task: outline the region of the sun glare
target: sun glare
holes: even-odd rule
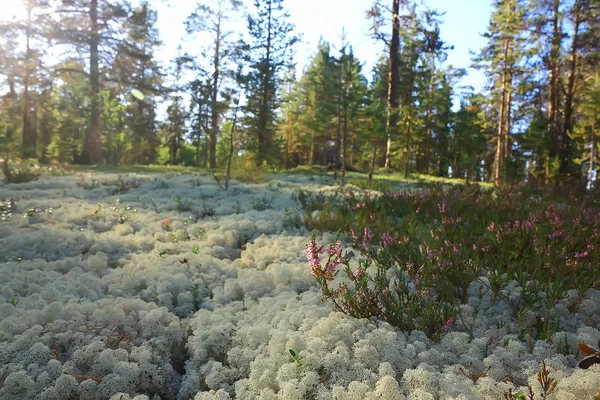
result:
[[[22,18],[26,17],[26,11],[25,6],[21,0],[9,0],[1,2],[3,3],[0,6],[0,20],[9,21],[16,18]]]

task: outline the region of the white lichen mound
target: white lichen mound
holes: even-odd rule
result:
[[[479,287],[474,285],[460,311],[473,336],[459,323],[436,344],[421,332],[403,333],[386,323],[350,318],[323,301],[310,276],[303,250],[311,234],[292,220],[297,207],[292,194],[301,188],[315,192],[332,193],[336,189],[312,178],[296,176],[265,184],[233,183],[226,193],[209,176],[127,174],[120,178],[139,182],[140,186],[115,195],[116,185],[78,185],[83,177],[86,183],[115,181],[119,176],[95,173],[77,176],[47,177],[24,185],[0,185],[0,199],[14,197],[17,213],[0,227],[0,399],[76,399],[147,400],[170,399],[222,400],[229,399],[359,399],[499,399],[506,390],[525,391],[528,383],[539,393],[536,375],[544,359],[558,385],[552,399],[585,399],[600,391],[600,365],[585,370],[577,369],[576,345],[581,342],[593,346],[600,340],[600,292],[592,290],[581,303],[577,314],[570,314],[567,306],[573,299],[565,299],[554,309],[564,331],[556,333],[554,343],[533,342],[533,349],[516,335],[516,323],[503,303],[491,304],[489,292],[479,297]],[[556,339],[566,340],[572,353],[564,355],[556,352]],[[334,240],[335,234],[318,235],[321,243]],[[518,290],[513,283],[506,288],[506,296],[513,296]],[[25,209],[39,210],[23,217]],[[469,377],[488,371],[477,380]],[[299,356],[293,360],[290,350]]]

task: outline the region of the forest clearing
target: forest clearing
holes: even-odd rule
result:
[[[600,152],[600,0],[16,0],[3,2],[0,23],[0,400],[175,400],[278,399],[551,400],[600,399],[600,188],[597,183]]]
[[[0,399],[128,399],[140,394],[152,399],[357,399],[361,398],[410,399],[498,399],[505,393],[526,393],[529,384],[537,398],[544,392],[536,377],[544,361],[549,371],[548,398],[565,399],[591,398],[600,389],[600,363],[581,344],[597,350],[600,339],[600,295],[597,269],[600,213],[596,196],[560,205],[543,190],[507,187],[496,194],[482,187],[388,180],[387,192],[366,191],[350,183],[343,190],[331,185],[331,174],[265,175],[256,182],[232,181],[227,191],[208,173],[162,172],[106,173],[90,171],[60,176],[43,175],[38,181],[0,186],[1,210],[0,235],[1,303],[0,308]],[[324,249],[311,247],[311,231]],[[351,175],[350,179],[364,184],[367,179]]]

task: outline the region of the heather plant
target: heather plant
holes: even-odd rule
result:
[[[416,278],[411,278],[411,274],[396,268],[387,268],[376,261],[385,258],[379,256],[377,249],[367,248],[360,248],[361,256],[358,267],[353,270],[350,265],[353,254],[348,252],[342,254],[340,241],[336,241],[328,247],[319,247],[314,236],[306,249],[306,253],[311,271],[322,291],[324,300],[331,300],[336,310],[357,318],[378,318],[406,331],[421,330],[434,339],[439,339],[442,333],[449,330],[455,318],[455,308],[453,304],[444,300],[439,294],[429,288],[426,281]],[[341,270],[347,279],[336,288],[331,287],[336,276]],[[323,264],[321,255],[326,255],[327,259]]]
[[[193,210],[193,201],[190,199],[183,199],[178,195],[173,198],[176,204],[176,210],[179,212],[188,212]]]
[[[553,332],[560,330],[560,320],[551,313],[558,302],[568,297],[569,290],[576,290],[580,300],[589,289],[600,286],[600,280],[593,268],[600,262],[600,253],[596,243],[600,243],[600,211],[591,201],[565,201],[557,204],[552,193],[519,185],[485,190],[477,185],[451,186],[434,185],[415,192],[404,191],[388,192],[376,195],[366,192],[338,192],[332,196],[316,195],[300,192],[297,197],[305,214],[304,223],[311,229],[336,232],[361,252],[360,269],[364,274],[362,281],[351,274],[345,258],[337,261],[346,267],[346,280],[336,290],[330,289],[331,273],[317,277],[325,297],[335,301],[336,308],[346,310],[351,315],[363,317],[380,317],[408,331],[422,325],[424,320],[438,321],[425,328],[431,334],[438,335],[439,320],[449,320],[455,313],[455,305],[468,301],[467,291],[476,282],[490,290],[493,304],[503,300],[511,307],[518,322],[519,337],[531,332],[538,339],[552,340]],[[425,317],[429,312],[427,301],[448,306],[448,312]],[[512,280],[518,284],[518,296],[508,297],[507,287]],[[408,302],[413,305],[413,313],[394,313]],[[523,316],[533,312],[536,322],[527,324]],[[380,307],[385,301],[387,309]]]
[[[266,194],[262,197],[251,201],[252,206],[254,210],[259,211],[264,211],[272,207],[272,200],[268,198]]]
[[[114,188],[107,190],[109,194],[113,195],[122,194],[128,191],[133,188],[137,188],[141,185],[136,179],[128,180],[124,179],[121,175],[115,180],[110,180],[102,182],[102,185],[107,186],[114,186]]]

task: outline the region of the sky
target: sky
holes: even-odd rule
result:
[[[372,6],[373,0],[284,0],[284,6],[290,13],[290,20],[296,27],[296,32],[302,34],[303,40],[296,48],[297,71],[301,72],[317,49],[317,43],[321,37],[338,49],[341,42],[342,29],[346,29],[348,42],[352,45],[358,58],[365,63],[363,70],[368,77],[374,63],[382,53],[383,44],[369,37],[369,23],[364,13]],[[456,67],[467,68],[468,74],[460,84],[473,86],[477,91],[484,85],[484,77],[482,73],[468,68],[471,63],[470,51],[477,52],[486,44],[481,34],[486,30],[491,12],[491,0],[423,0],[428,7],[445,13],[441,30],[441,38],[449,45],[455,46],[449,53],[447,63]],[[164,45],[156,54],[166,67],[178,54],[178,45],[183,44],[184,51],[197,49],[202,46],[202,37],[186,39],[184,20],[195,8],[196,0],[153,0],[152,3],[158,12],[158,25]],[[0,0],[3,5],[2,19],[8,20],[14,15],[25,16],[23,2],[18,0]],[[245,31],[245,20],[240,19],[235,30]],[[243,0],[245,8],[252,7],[253,0]]]
[[[302,34],[303,40],[297,47],[295,59],[298,71],[302,71],[316,50],[321,37],[337,49],[341,43],[342,30],[346,29],[348,42],[352,45],[358,58],[365,63],[363,70],[368,76],[374,63],[382,53],[383,44],[369,37],[369,22],[364,15],[371,6],[374,0],[284,0],[284,6],[290,13],[290,20],[296,27],[296,32]],[[492,9],[490,0],[423,0],[428,7],[445,13],[440,35],[447,45],[451,45],[455,48],[449,51],[447,64],[461,68],[468,68],[471,63],[470,51],[477,52],[485,45],[485,39],[480,35],[486,31]],[[177,54],[177,47],[185,35],[184,19],[193,11],[195,2],[186,0],[169,0],[155,3],[159,13],[159,26],[165,47],[158,53],[162,60],[173,59]],[[479,71],[468,69],[468,74],[460,84],[472,86],[477,90],[484,85],[484,75]],[[195,48],[194,40],[185,43],[184,48]],[[244,0],[245,7],[251,7],[253,0]],[[241,30],[245,29],[245,20],[238,22]]]

